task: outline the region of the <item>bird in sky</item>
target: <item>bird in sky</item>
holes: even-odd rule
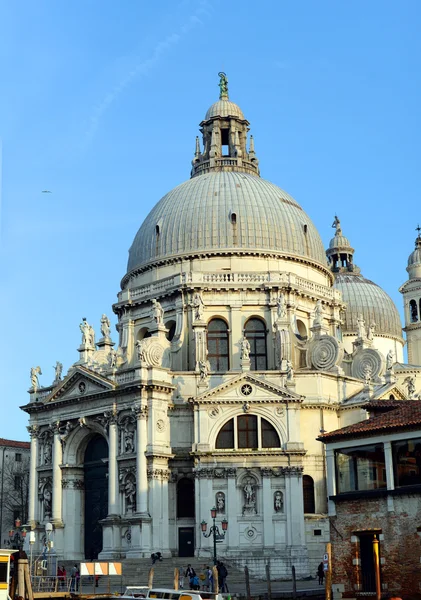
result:
[[[42,190],[42,193],[53,193],[49,190]]]

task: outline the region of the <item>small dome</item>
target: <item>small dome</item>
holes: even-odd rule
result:
[[[416,245],[415,249],[410,255],[408,259],[408,267],[410,267],[414,265],[421,264],[421,239],[419,236],[416,240],[415,245]]]
[[[376,323],[375,335],[391,336],[392,337],[402,339],[402,328],[399,313],[393,301],[384,290],[373,282],[365,278],[359,274],[350,274],[340,273],[335,277],[334,287],[341,291],[343,300],[347,305],[343,327],[343,333],[348,334],[357,334],[357,319],[361,313],[367,326],[373,323]]]
[[[214,117],[228,117],[230,116],[235,117],[241,120],[245,120],[244,114],[238,105],[228,100],[228,99],[223,98],[212,104],[208,110],[205,117],[205,121],[206,121]]]
[[[203,252],[241,254],[262,252],[291,258],[306,259],[325,268],[325,254],[320,236],[312,221],[295,200],[277,186],[257,176],[233,171],[215,171],[188,180],[165,195],[151,211],[140,228],[129,251],[128,271],[170,258],[193,256]]]
[[[330,240],[329,247],[330,248],[346,248],[351,246],[349,240],[344,236],[340,235],[336,235]]]

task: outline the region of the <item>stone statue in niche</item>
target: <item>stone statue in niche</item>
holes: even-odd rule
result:
[[[124,431],[124,453],[129,454],[134,453],[135,450],[134,445],[134,431],[130,430],[126,428]]]
[[[242,513],[244,515],[257,514],[256,503],[256,489],[255,480],[251,477],[247,477],[244,483],[243,487],[244,503]]]
[[[44,465],[50,465],[52,461],[52,447],[51,443],[47,442],[45,442],[43,452]]]
[[[274,493],[274,509],[275,513],[279,513],[283,512],[283,493],[279,490]]]
[[[136,487],[134,479],[132,476],[127,476],[124,487],[124,493],[125,495],[127,512],[134,512],[136,509]]]
[[[43,495],[44,517],[45,520],[51,518],[51,509],[52,505],[51,501],[52,499],[52,495],[51,491],[47,486],[44,490]]]
[[[277,314],[278,318],[285,318],[286,316],[286,307],[287,303],[286,302],[285,295],[282,293],[278,296],[277,301]]]
[[[208,361],[204,361],[203,360],[199,361],[199,367],[200,381],[202,382],[206,382],[209,376],[209,365]]]
[[[156,322],[157,326],[161,326],[165,323],[163,322],[164,316],[164,311],[160,303],[155,299],[153,299],[152,302],[152,317]]]
[[[243,337],[241,341],[241,360],[249,360],[250,356],[250,351],[251,349],[250,344],[246,337]]]
[[[110,328],[111,324],[109,319],[104,313],[101,318],[101,333],[105,339],[110,337]]]
[[[198,292],[196,292],[193,299],[194,317],[194,321],[200,321],[203,319],[204,309],[204,303],[201,294]]]
[[[220,515],[225,513],[225,494],[222,492],[217,492],[216,497],[216,505],[217,511]]]

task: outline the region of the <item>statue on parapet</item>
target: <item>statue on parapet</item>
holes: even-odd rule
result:
[[[55,371],[55,377],[54,381],[57,382],[61,380],[62,378],[63,365],[61,362],[57,361],[56,360],[56,365],[53,367]]]
[[[95,347],[95,333],[93,327],[87,322],[86,318],[82,318],[82,322],[79,326],[80,330],[82,333],[82,345],[86,346]]]
[[[39,388],[39,384],[38,375],[42,375],[42,372],[40,366],[36,366],[38,367],[32,367],[30,371],[31,386],[32,386],[34,392],[35,394],[38,388]]]
[[[152,302],[152,317],[156,322],[157,326],[162,326],[164,323],[163,319],[164,317],[164,311],[160,303],[155,299],[153,299]]]
[[[110,330],[111,324],[109,319],[104,313],[101,318],[101,333],[104,338],[109,338],[110,336]]]

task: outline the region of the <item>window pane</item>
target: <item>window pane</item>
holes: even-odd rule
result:
[[[303,493],[304,509],[304,513],[309,514],[315,514],[315,504],[314,487],[314,483],[313,478],[307,475],[303,475]]]
[[[216,449],[225,449],[234,448],[234,423],[233,419],[229,420],[221,429],[217,437],[216,442]]]
[[[238,417],[237,421],[238,433],[238,448],[258,448],[257,423],[257,417],[253,415],[245,415]]]
[[[405,486],[421,484],[421,437],[413,439],[392,443],[393,458],[395,474],[395,486]]]
[[[385,467],[384,451],[382,443],[375,445],[347,448],[336,451],[336,466],[338,493],[342,493],[350,491],[364,491],[368,490],[386,488]]]
[[[259,319],[250,319],[246,324],[244,334],[250,344],[250,358],[251,364],[250,366],[252,370],[267,370],[267,351],[266,328],[265,323]]]
[[[208,325],[207,343],[208,357],[212,371],[224,371],[229,370],[229,354],[228,331],[227,324],[221,319],[212,319]]]
[[[269,422],[262,418],[261,420],[262,442],[262,448],[278,448],[281,446],[279,437],[275,429]]]

